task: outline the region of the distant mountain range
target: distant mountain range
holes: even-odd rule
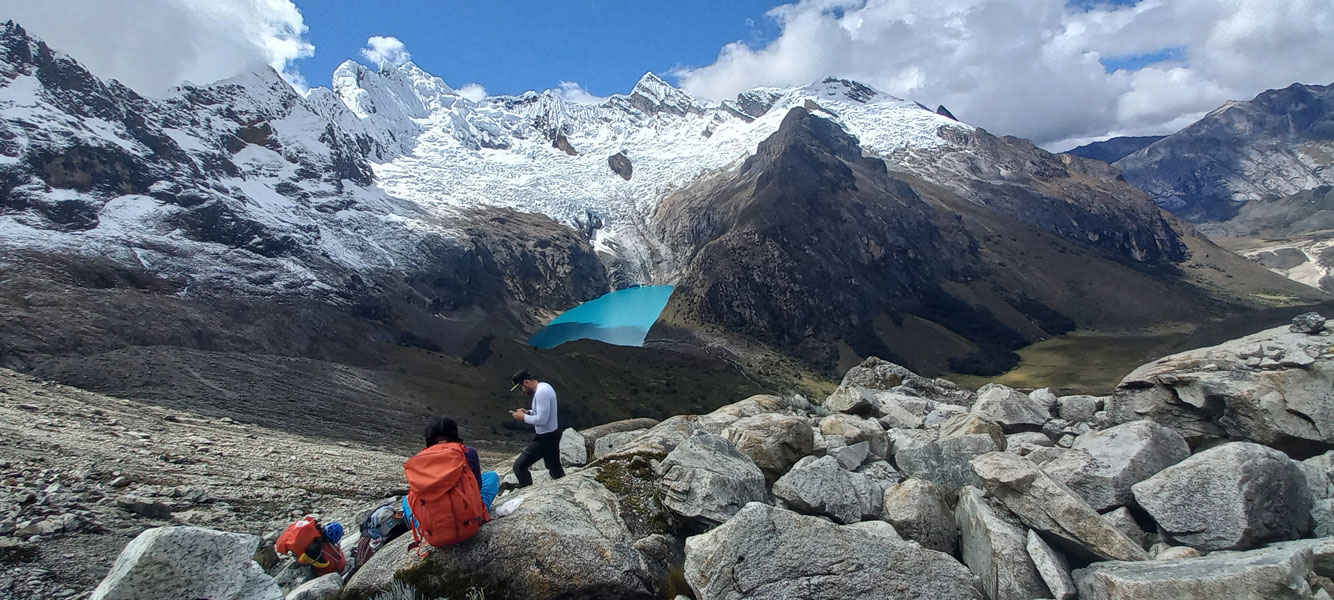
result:
[[[1162,138],[1118,138],[1074,149],[1069,153],[1113,162],[1130,182],[1149,193],[1158,204],[1193,223],[1223,245],[1242,251],[1281,273],[1311,286],[1334,292],[1334,199],[1329,195],[1334,178],[1334,85],[1295,85],[1262,93],[1250,101],[1230,101],[1183,130]]]
[[[136,373],[188,372],[194,386],[261,377],[265,362],[236,358],[276,354],[310,362],[297,371],[323,384],[347,365],[394,373],[398,409],[408,414],[448,395],[480,413],[513,402],[490,387],[506,370],[537,364],[579,391],[572,409],[602,422],[630,410],[663,412],[688,379],[702,402],[753,385],[752,357],[797,356],[801,368],[825,373],[873,352],[932,374],[951,369],[990,373],[1013,364],[1015,348],[1078,327],[1123,329],[1276,303],[1304,303],[1324,297],[1210,244],[1101,162],[1045,152],[1025,140],[997,136],[853,81],[832,79],[792,89],[759,88],[720,103],[703,102],[647,73],[631,91],[592,105],[574,104],[549,91],[471,101],[411,63],[376,72],[349,61],[336,70],[332,86],[301,96],[269,69],[151,99],[92,74],[10,22],[0,27],[0,270],[1,362],[94,388],[168,398],[179,380],[148,381],[107,366],[133,362]],[[545,353],[525,346],[526,336],[554,314],[617,287],[649,283],[678,286],[650,349],[608,352],[593,343]],[[262,394],[300,398],[286,379]],[[348,385],[343,400],[355,403],[358,386]],[[638,377],[634,392],[613,382]]]
[[[1113,163],[1128,155],[1148,146],[1164,138],[1166,136],[1126,136],[1113,138],[1080,146],[1065,152],[1076,156]]]

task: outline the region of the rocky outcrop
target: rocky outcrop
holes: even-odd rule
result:
[[[608,165],[611,170],[623,179],[627,181],[631,180],[633,173],[633,166],[630,160],[624,151],[622,151],[608,157]]]
[[[253,559],[260,540],[256,536],[223,532],[194,527],[162,527],[150,529],[142,533],[126,546],[106,577],[90,596],[94,600],[178,600],[182,598],[214,598],[222,600],[284,600],[277,584]]]
[[[1311,510],[1313,503],[1305,476],[1295,464],[1280,452],[1253,443],[1233,442],[1201,452],[1131,487],[1136,499],[1173,541],[1202,550],[1226,550],[1254,548],[1267,542],[1296,539],[1310,534],[1312,529]]]
[[[827,521],[760,504],[750,504],[724,525],[705,534],[686,539],[685,577],[699,600],[758,600],[796,598],[837,600],[884,595],[888,589],[903,597],[922,598],[982,599],[967,569],[948,556],[859,526],[838,526]]]
[[[1107,416],[1116,423],[1147,418],[1178,430],[1193,446],[1212,438],[1228,438],[1252,441],[1281,449],[1302,458],[1334,448],[1334,338],[1328,331],[1317,334],[1295,333],[1282,326],[1215,346],[1172,355],[1140,367],[1123,379],[1108,402]]]

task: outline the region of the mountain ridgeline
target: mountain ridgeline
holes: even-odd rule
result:
[[[270,69],[148,98],[94,75],[10,22],[0,26],[0,277],[7,283],[0,293],[0,363],[88,388],[267,420],[319,395],[324,407],[306,426],[373,438],[377,421],[407,432],[423,412],[452,412],[478,435],[505,435],[493,415],[513,402],[496,383],[518,367],[532,367],[560,385],[572,424],[698,410],[802,374],[755,378],[752,356],[796,356],[802,370],[827,376],[869,354],[891,357],[922,372],[996,372],[1013,365],[1018,347],[1077,328],[1128,330],[1264,305],[1319,301],[1319,294],[1210,244],[1100,162],[1045,152],[1023,139],[997,136],[855,82],[833,78],[794,89],[758,88],[719,103],[701,102],[649,72],[630,91],[591,105],[573,104],[551,91],[471,100],[411,63],[375,71],[349,61],[335,71],[332,86],[300,95]],[[646,348],[624,350],[584,341],[541,352],[524,343],[550,316],[619,286],[674,283],[678,290]]]

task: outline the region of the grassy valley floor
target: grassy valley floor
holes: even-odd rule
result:
[[[1334,302],[1313,306],[1277,308],[1220,318],[1198,325],[1184,323],[1164,324],[1142,332],[1106,332],[1081,330],[1039,342],[1017,351],[1022,361],[1015,369],[1001,375],[985,376],[951,373],[943,376],[965,388],[973,389],[992,382],[1022,389],[1051,388],[1059,394],[1109,394],[1123,377],[1139,366],[1167,355],[1216,344],[1284,324],[1297,314],[1313,311],[1329,316],[1334,314]]]

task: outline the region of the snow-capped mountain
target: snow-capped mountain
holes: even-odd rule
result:
[[[740,164],[794,106],[815,105],[877,153],[945,145],[938,128],[971,128],[855,82],[831,80],[796,89],[756,89],[717,105],[700,102],[649,72],[630,92],[594,105],[572,104],[550,91],[469,101],[440,79],[410,63],[376,72],[349,60],[334,72],[333,89],[315,88],[303,99],[270,70],[204,86],[185,86],[164,100],[142,98],[120,85],[98,81],[73,60],[28,37],[18,25],[8,24],[0,32],[4,47],[0,114],[6,134],[0,154],[9,198],[0,222],[6,244],[89,249],[158,268],[199,283],[268,293],[336,289],[346,274],[393,268],[414,261],[415,241],[424,235],[451,236],[464,210],[487,206],[542,213],[568,225],[602,224],[595,236],[598,248],[630,259],[629,279],[644,283],[656,277],[643,231],[663,194],[710,172]],[[271,283],[251,285],[255,269],[265,270]]]
[[[411,63],[376,71],[348,61],[335,70],[332,86],[299,95],[270,69],[207,85],[185,85],[163,99],[144,98],[115,82],[103,82],[10,22],[0,27],[0,274],[31,264],[109,262],[182,298],[228,297],[297,299],[345,309],[390,329],[388,336],[408,345],[482,357],[496,330],[515,337],[547,315],[624,284],[677,283],[686,315],[783,347],[802,346],[817,364],[849,333],[919,341],[927,332],[908,316],[953,331],[956,344],[921,363],[939,371],[948,355],[1008,351],[1076,324],[1124,326],[1190,314],[1197,291],[1187,262],[1194,237],[1104,164],[1048,154],[1025,140],[996,136],[853,81],[830,79],[793,89],[757,88],[720,103],[701,102],[649,72],[628,92],[591,105],[571,103],[552,91],[471,100]],[[1153,303],[1088,302],[1087,294],[1110,277],[1121,287],[1158,286]],[[1207,294],[1226,303],[1250,290],[1214,283]],[[908,330],[865,334],[865,324],[885,318]],[[860,355],[885,347],[868,337],[851,346]],[[778,270],[744,288],[733,283],[763,270]],[[850,213],[861,211],[868,224],[849,227]],[[1038,249],[1054,264],[1035,267]],[[803,317],[830,319],[830,326],[802,322]],[[746,325],[763,313],[764,327]]]

